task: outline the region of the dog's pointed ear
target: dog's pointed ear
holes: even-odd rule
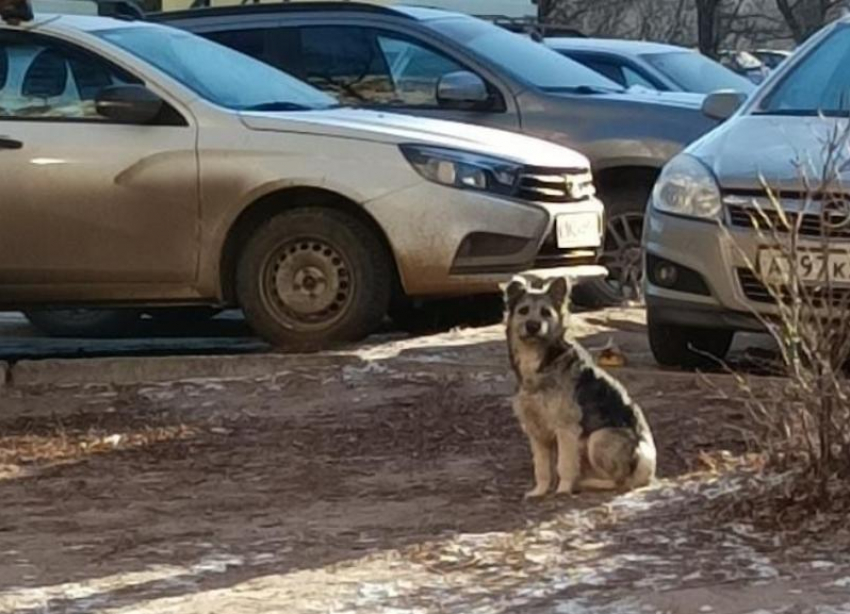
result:
[[[570,284],[566,277],[559,277],[550,281],[546,289],[546,293],[555,304],[562,308],[565,306],[570,294]]]
[[[504,295],[506,304],[509,310],[512,310],[516,305],[528,291],[528,282],[522,277],[516,276],[509,283],[501,285]]]

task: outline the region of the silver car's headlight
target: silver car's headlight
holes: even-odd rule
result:
[[[416,145],[401,145],[400,149],[405,157],[419,174],[427,180],[444,185],[464,189],[480,190],[500,194],[511,194],[522,165],[501,159],[474,153],[436,147]]]
[[[673,214],[704,219],[719,219],[722,208],[721,197],[719,186],[712,172],[699,160],[687,154],[680,154],[672,159],[663,169],[653,189],[653,207],[657,210]]]

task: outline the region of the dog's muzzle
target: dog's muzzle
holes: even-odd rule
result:
[[[539,335],[542,329],[542,325],[541,322],[530,320],[525,323],[525,335],[529,337],[533,337]]]

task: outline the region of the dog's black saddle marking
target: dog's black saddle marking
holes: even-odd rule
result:
[[[585,435],[604,428],[627,428],[634,431],[637,426],[636,416],[631,404],[626,402],[627,398],[618,386],[593,367],[585,366],[581,371],[575,386],[575,396],[576,402],[581,410],[581,426]]]

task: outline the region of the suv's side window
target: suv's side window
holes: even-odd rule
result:
[[[658,89],[656,85],[639,72],[628,66],[623,66],[623,74],[626,87],[641,86],[651,89]]]
[[[379,46],[390,69],[397,100],[405,106],[424,106],[433,107],[438,106],[437,89],[440,79],[446,74],[463,70],[457,63],[441,54],[405,39],[397,38],[379,33],[377,37]]]
[[[339,98],[342,104],[433,108],[438,106],[437,85],[443,75],[464,69],[461,65],[444,55],[422,44],[392,33],[365,28],[341,26],[312,26],[300,28],[300,53],[292,53],[294,30],[288,27],[278,41],[286,42],[287,49],[279,49],[277,65],[284,70]]]
[[[43,37],[17,33],[12,35],[0,34],[0,80],[0,119],[65,119],[107,121],[96,111],[95,98],[104,87],[121,84],[138,83],[136,79],[111,67],[107,62],[85,51]]]
[[[267,40],[271,31],[267,29],[261,29],[256,28],[252,29],[234,30],[211,33],[205,36],[212,40],[242,53],[261,60],[266,60],[268,53],[268,49]]]
[[[334,95],[344,104],[386,104],[393,100],[393,86],[388,67],[369,30],[349,27],[309,27],[301,29],[301,56],[299,66],[295,67],[296,74],[316,87]]]
[[[578,60],[588,67],[621,85],[626,87],[626,78],[621,67],[609,61],[598,58],[585,58],[583,57]]]

